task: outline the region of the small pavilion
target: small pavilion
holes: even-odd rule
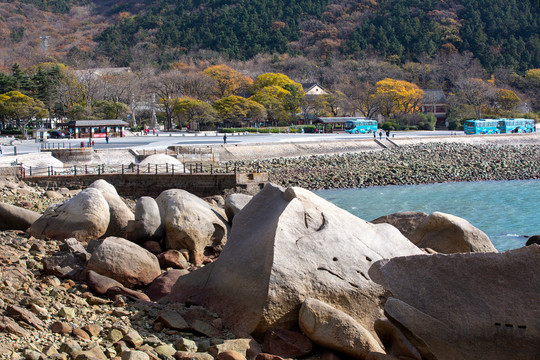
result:
[[[70,133],[72,138],[105,138],[106,136],[111,137],[125,137],[125,128],[130,125],[122,120],[114,119],[112,120],[74,120],[62,125],[62,127]]]

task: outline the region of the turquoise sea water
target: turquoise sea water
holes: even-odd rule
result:
[[[528,236],[540,234],[540,180],[527,180],[525,181],[498,181],[397,186],[374,187],[359,189],[323,190],[314,192],[340,207],[365,220],[370,221],[378,217],[396,212],[411,211],[420,211],[428,213],[438,211],[455,215],[465,219],[488,235],[499,252],[524,246]]]

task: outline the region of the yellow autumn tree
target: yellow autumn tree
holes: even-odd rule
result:
[[[412,113],[420,110],[421,103],[424,93],[417,85],[406,81],[387,78],[376,83],[376,91],[373,96],[377,99],[380,105],[380,111],[383,116],[388,117],[392,116],[396,117],[400,115]]]
[[[518,106],[521,100],[513,91],[506,89],[500,89],[496,91],[496,102],[497,106],[500,111],[501,115],[509,116],[512,111]]]
[[[215,95],[219,98],[228,97],[228,96],[237,94],[243,90],[245,90],[250,87],[253,82],[252,79],[233,69],[225,65],[215,65],[207,68],[202,72],[216,81],[216,85],[214,88]]]
[[[258,76],[253,83],[252,88],[253,95],[249,99],[259,102],[265,107],[269,117],[279,121],[284,121],[293,118],[300,109],[305,100],[305,93],[301,84],[295,82],[285,75],[278,73],[266,73]]]

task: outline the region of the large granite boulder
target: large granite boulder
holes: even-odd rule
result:
[[[220,215],[218,211],[205,201],[186,191],[178,189],[171,189],[162,192],[156,200],[159,208],[163,225],[165,229],[165,244],[167,249],[174,249],[176,250],[187,249],[190,255],[190,262],[197,264],[201,263],[206,251],[215,252],[220,252],[227,239],[229,228],[227,221]]]
[[[375,225],[356,217],[308,191],[300,188],[285,189],[269,183],[246,206],[235,218],[229,239],[221,255],[215,262],[178,279],[167,300],[196,303],[216,311],[234,330],[260,335],[270,328],[294,329],[298,327],[298,315],[301,304],[309,297],[323,301],[351,316],[367,329],[372,332],[374,321],[381,316],[380,307],[386,296],[383,289],[370,280],[367,273],[372,262],[384,258],[422,253],[419,249],[408,241],[396,228],[387,224]]]
[[[155,200],[151,197],[143,196],[138,199],[135,208],[135,219],[128,223],[127,234],[127,239],[137,243],[141,244],[147,241],[157,241],[164,237],[164,230],[161,224],[161,218],[159,208]]]
[[[134,220],[134,214],[124,202],[118,194],[114,186],[104,180],[100,179],[92,183],[89,187],[97,189],[102,193],[109,206],[109,212],[110,218],[109,225],[105,234],[105,236],[113,236],[126,238],[128,222]]]
[[[417,229],[409,236],[412,242],[421,248],[429,248],[439,252],[448,254],[462,252],[498,252],[487,235],[464,219],[456,216],[439,212],[434,212],[415,228]]]
[[[228,195],[225,201],[225,211],[230,224],[232,224],[234,216],[240,212],[254,196],[250,195],[237,193]]]
[[[423,212],[417,212],[409,211],[407,212],[402,212],[386,215],[370,221],[375,224],[386,223],[392,225],[398,229],[407,238],[412,241],[413,235],[418,227],[429,215]]]
[[[109,225],[110,218],[109,213],[109,205],[100,191],[93,188],[87,188],[72,198],[67,200],[63,203],[50,206],[39,219],[36,220],[30,227],[27,232],[31,235],[37,238],[48,238],[60,240],[73,237],[80,241],[87,242],[92,239],[100,237],[104,235]]]
[[[4,203],[0,203],[0,230],[19,230],[26,231],[42,214],[26,209],[9,204]]]
[[[369,271],[371,278],[389,290],[393,296],[386,302],[384,310],[387,316],[405,335],[420,352],[423,359],[516,359],[531,360],[540,358],[540,336],[538,296],[540,292],[540,274],[537,267],[540,262],[540,246],[533,245],[501,253],[464,253],[447,255],[441,254],[400,257],[376,262]]]
[[[155,255],[152,254],[138,245],[128,240],[115,237],[106,237],[93,251],[87,266],[87,271],[91,270],[101,275],[108,277],[117,281],[129,288],[136,286],[147,285],[152,282],[155,278],[161,274],[159,263]]]

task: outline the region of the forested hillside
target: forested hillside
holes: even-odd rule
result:
[[[501,66],[521,71],[540,66],[540,2],[536,0],[469,0],[465,1],[417,0],[351,0],[347,1],[327,0],[240,0],[179,1],[163,0],[151,4],[145,13],[125,17],[98,37],[98,52],[108,55],[119,65],[126,65],[133,59],[129,49],[135,46],[155,45],[161,52],[160,60],[165,61],[175,54],[197,49],[206,49],[221,52],[234,59],[248,59],[262,52],[299,54],[325,59],[331,56],[354,57],[366,52],[384,57],[398,63],[430,57],[441,51],[450,52],[472,52],[489,72]]]
[[[233,60],[248,60],[261,53],[300,55],[319,61],[354,59],[370,56],[376,56],[396,64],[404,64],[409,61],[423,62],[441,53],[472,53],[489,73],[498,68],[508,68],[521,73],[528,69],[540,67],[540,2],[536,0],[271,0],[121,0],[117,1],[97,0],[20,0],[16,1],[0,1],[0,48],[5,50],[0,62],[9,67],[14,62],[26,64],[53,59],[75,65],[108,60],[112,65],[126,66],[143,59],[164,68],[182,56],[206,51]],[[49,36],[47,55],[43,53],[41,37]]]

